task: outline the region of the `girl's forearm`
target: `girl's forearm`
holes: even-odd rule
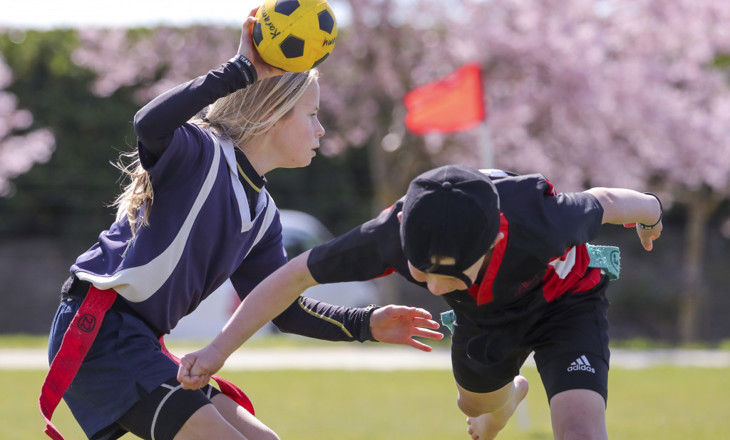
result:
[[[227,358],[256,332],[267,323],[280,314],[288,307],[308,288],[316,284],[309,271],[306,263],[309,252],[305,252],[277,270],[258,285],[244,300],[211,344]]]

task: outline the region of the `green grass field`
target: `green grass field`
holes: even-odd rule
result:
[[[241,386],[253,400],[259,418],[279,433],[282,439],[424,440],[466,439],[464,417],[457,409],[451,374],[447,371],[405,371],[385,372],[321,371],[223,372],[223,376]],[[612,439],[673,440],[730,439],[730,371],[726,369],[661,367],[641,370],[612,369],[607,419]],[[1,440],[32,440],[45,438],[42,432],[43,424],[37,408],[37,396],[45,371],[4,371],[0,380],[0,413],[4,422],[0,435]],[[526,407],[511,422],[499,439],[540,440],[552,439],[546,399],[535,368],[528,368],[523,372],[532,384]],[[68,440],[85,438],[62,402],[53,419]]]

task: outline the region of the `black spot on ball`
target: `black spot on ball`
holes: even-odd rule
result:
[[[260,22],[256,22],[254,25],[252,34],[253,40],[256,46],[259,46],[261,42],[263,39],[262,27]]]
[[[326,54],[321,58],[315,62],[312,66],[312,68],[314,68],[316,67],[326,60],[330,54]]]
[[[294,58],[302,56],[304,52],[304,46],[305,42],[304,40],[293,35],[289,35],[280,45],[280,49],[286,58]]]
[[[335,26],[335,22],[333,17],[328,10],[325,9],[318,14],[319,26],[320,30],[331,34]]]
[[[280,14],[288,16],[298,9],[300,5],[298,0],[278,0],[275,6],[274,11]]]

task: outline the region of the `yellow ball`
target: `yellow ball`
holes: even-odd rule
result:
[[[324,61],[332,51],[335,45],[337,34],[337,23],[333,12],[327,0],[265,0],[256,14],[258,20],[253,28],[252,35],[255,46],[263,60],[276,67],[289,72],[302,72],[315,67]]]

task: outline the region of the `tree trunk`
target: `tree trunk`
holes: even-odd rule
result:
[[[687,343],[696,342],[698,335],[699,313],[705,297],[705,286],[703,280],[703,265],[707,226],[710,216],[717,206],[717,201],[709,194],[702,192],[696,192],[689,195],[686,199],[688,210],[688,220],[685,233],[685,251],[683,257],[681,289],[679,300],[678,323],[679,338],[681,343]]]

